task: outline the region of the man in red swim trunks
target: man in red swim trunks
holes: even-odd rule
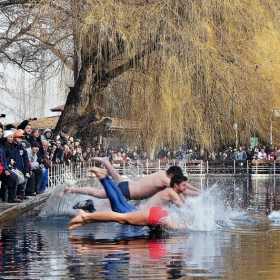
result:
[[[78,213],[78,215],[69,222],[69,230],[78,227],[82,226],[88,223],[105,222],[116,222],[122,224],[126,224],[138,226],[150,226],[148,227],[165,226],[171,228],[175,228],[175,225],[171,222],[167,222],[168,215],[167,211],[162,208],[163,207],[155,206],[150,209],[143,210],[125,213],[119,213],[111,211],[106,211],[90,213],[87,213],[82,210]],[[158,207],[161,209],[158,213]]]
[[[102,222],[117,222],[121,224],[126,224],[142,226],[166,226],[171,228],[178,227],[177,225],[175,226],[172,222],[168,221],[168,215],[167,211],[160,206],[151,205],[151,203],[147,203],[143,210],[139,210],[133,209],[126,213],[120,213],[111,211],[107,211],[90,213],[85,213],[82,209],[78,214],[78,215],[69,222],[69,230],[81,226],[87,223]],[[157,198],[153,199],[154,198],[149,199],[153,202],[158,202],[161,200],[174,203],[176,206],[180,207],[184,204],[180,199],[179,193],[181,193],[185,191],[187,187],[186,182],[187,178],[183,176],[177,175],[172,178],[171,187],[164,190],[156,194]],[[103,169],[95,168],[90,170],[95,173],[97,177],[101,180],[107,177],[107,172]],[[119,197],[115,199],[121,199]]]
[[[163,226],[168,216],[168,214],[166,210],[160,206],[154,206],[150,208],[150,210],[148,220],[148,226]]]

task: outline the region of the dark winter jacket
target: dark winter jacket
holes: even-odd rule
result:
[[[12,158],[12,152],[10,147],[6,140],[4,138],[0,138],[0,148],[4,151],[6,158],[6,159],[8,166]]]
[[[23,146],[22,144],[15,144],[15,146],[12,151],[12,158],[15,162],[13,166],[14,167],[18,169],[25,174],[30,172],[30,167],[28,161],[28,155],[26,150]]]
[[[2,166],[2,170],[1,174],[4,170],[8,170],[7,162],[6,161],[6,157],[4,152],[0,147],[0,163]]]

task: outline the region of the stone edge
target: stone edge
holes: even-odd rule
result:
[[[7,220],[16,218],[25,212],[43,203],[51,196],[52,192],[48,192],[34,197],[28,197],[31,199],[26,200],[23,202],[10,207],[10,208],[4,210],[0,212],[0,223]]]

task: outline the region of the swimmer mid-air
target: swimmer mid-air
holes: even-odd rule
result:
[[[107,175],[107,170],[94,167],[87,170],[91,172],[94,172],[103,185],[111,204],[112,211],[106,211],[90,213],[85,213],[82,209],[78,214],[78,215],[69,222],[69,228],[70,230],[88,223],[101,222],[117,222],[121,224],[127,224],[139,226],[148,226],[152,227],[157,226],[165,226],[171,228],[177,228],[179,224],[175,224],[168,220],[168,212],[161,206],[156,205],[158,204],[162,204],[166,205],[172,203],[179,207],[183,206],[183,203],[180,198],[179,194],[184,192],[187,188],[186,177],[178,175],[174,175],[171,180],[171,188],[167,188],[153,196],[147,203],[143,204],[143,208],[149,207],[148,209],[140,210],[125,201],[119,188]],[[188,228],[185,226],[180,224],[180,228]]]

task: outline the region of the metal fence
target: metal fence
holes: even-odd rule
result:
[[[212,161],[190,160],[186,161],[182,160],[140,160],[134,161],[131,160],[127,161],[113,161],[112,164],[115,169],[122,175],[146,175],[161,170],[165,170],[172,165],[179,165],[185,174],[187,174],[202,176],[227,176],[250,175],[280,176],[280,161],[259,160],[245,161],[228,160],[222,161],[216,160]],[[100,166],[100,163],[94,162],[85,162],[87,163],[63,164],[52,164],[49,170],[49,186],[51,187],[69,180],[89,181],[96,176],[92,173],[86,171],[87,168],[93,166]]]

